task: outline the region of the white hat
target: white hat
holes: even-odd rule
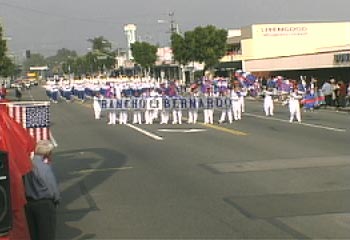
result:
[[[43,155],[47,155],[54,149],[54,145],[50,142],[52,141],[46,140],[40,140],[37,144],[35,148],[35,154]]]

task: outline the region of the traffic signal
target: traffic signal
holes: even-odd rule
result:
[[[30,50],[26,50],[26,57],[28,60],[31,56],[31,54]]]

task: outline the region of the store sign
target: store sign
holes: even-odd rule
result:
[[[350,53],[345,53],[341,54],[335,54],[334,57],[334,62],[337,63],[349,63],[350,61]]]
[[[264,27],[260,28],[260,33],[262,33],[262,35],[267,37],[274,36],[292,36],[307,35],[308,31],[308,28],[305,26],[266,26],[268,27]]]

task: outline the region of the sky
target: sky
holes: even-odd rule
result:
[[[113,48],[126,48],[126,39],[123,29],[125,24],[132,23],[136,25],[138,40],[145,41],[163,46],[169,45],[170,13],[173,13],[173,19],[179,26],[181,32],[191,31],[198,26],[214,25],[218,28],[235,29],[254,24],[292,23],[336,21],[350,21],[350,0],[344,0],[124,0],[0,0],[0,22],[8,39],[8,47],[10,53],[19,57],[24,57],[26,50],[46,56],[55,55],[58,49],[65,48],[76,51],[81,55],[86,53],[91,45],[88,40],[98,36],[102,36],[111,42]]]

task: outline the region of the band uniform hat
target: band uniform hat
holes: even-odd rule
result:
[[[44,155],[48,155],[54,148],[54,146],[51,141],[47,140],[40,140],[37,144],[35,148],[35,154]]]

